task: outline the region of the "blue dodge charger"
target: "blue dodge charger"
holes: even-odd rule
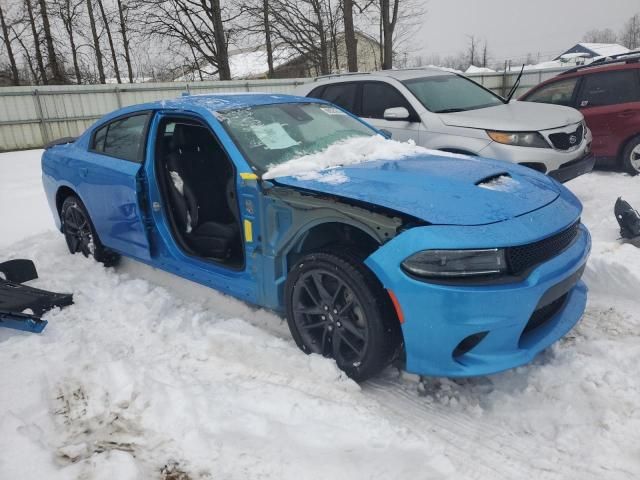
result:
[[[43,181],[50,206],[71,253],[90,255],[109,267],[124,255],[285,315],[294,340],[303,351],[333,358],[341,369],[358,381],[371,377],[394,360],[402,360],[408,371],[425,375],[457,377],[483,375],[522,365],[567,333],[578,322],[585,308],[587,290],[581,278],[590,250],[590,235],[580,221],[581,203],[569,190],[550,178],[524,167],[488,159],[419,152],[404,157],[346,162],[334,157],[330,175],[270,174],[286,163],[289,167],[351,140],[383,135],[380,131],[324,101],[283,95],[237,94],[192,96],[123,108],[102,118],[77,139],[65,139],[48,146],[42,158]]]

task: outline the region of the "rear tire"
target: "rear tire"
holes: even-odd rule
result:
[[[640,174],[640,134],[630,140],[623,150],[621,161],[622,166],[626,172],[633,176]]]
[[[66,197],[62,205],[60,215],[62,226],[62,231],[65,236],[66,243],[71,254],[81,253],[86,257],[93,256],[96,261],[103,263],[105,267],[115,266],[120,261],[120,255],[110,250],[103,246],[96,232],[92,222],[86,209],[79,198],[73,195]]]
[[[377,374],[391,362],[401,343],[400,326],[387,293],[373,273],[366,267],[358,257],[347,251],[328,251],[308,254],[299,260],[290,271],[285,286],[285,297],[287,320],[291,333],[299,348],[308,354],[316,353],[335,360],[339,368],[356,381],[363,381]]]

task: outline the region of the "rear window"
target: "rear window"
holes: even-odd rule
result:
[[[632,102],[640,100],[640,83],[636,70],[624,70],[622,71],[611,71],[588,75],[584,77],[582,86],[578,101],[579,107],[590,107],[611,105]]]
[[[556,104],[558,105],[571,106],[578,79],[577,77],[551,83],[540,88],[528,96],[525,100],[531,102]]]
[[[142,146],[144,142],[145,129],[148,117],[147,113],[143,114],[135,115],[113,121],[97,130],[94,135],[91,150],[129,161],[142,162]]]
[[[356,104],[357,83],[344,83],[342,84],[333,84],[327,85],[321,95],[317,97],[335,104],[353,113],[355,112]]]

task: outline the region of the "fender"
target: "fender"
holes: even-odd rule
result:
[[[302,248],[307,237],[314,229],[326,225],[345,225],[357,230],[378,247],[395,237],[412,219],[406,218],[388,211],[372,211],[337,199],[329,195],[313,195],[288,187],[273,187],[265,190],[262,232],[263,244],[263,274],[274,281],[264,281],[262,295],[266,304],[275,309],[283,304],[282,299],[283,288],[289,268],[303,252]]]

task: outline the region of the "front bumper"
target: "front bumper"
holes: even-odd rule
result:
[[[596,160],[592,154],[587,154],[582,158],[572,162],[562,165],[560,168],[549,173],[551,177],[562,183],[564,183],[586,173],[590,173],[594,168]]]
[[[555,212],[545,208],[513,220],[480,227],[432,226],[414,228],[400,235],[370,256],[366,262],[387,288],[395,293],[404,315],[403,332],[406,356],[406,369],[411,372],[431,376],[463,377],[491,374],[528,363],[540,352],[564,336],[580,319],[585,308],[587,288],[580,278],[589,254],[591,242],[588,231],[581,224],[579,234],[571,245],[557,256],[539,265],[525,278],[514,283],[472,286],[435,284],[411,278],[401,271],[400,262],[411,252],[430,244],[427,248],[462,248],[504,246],[491,240],[501,238],[515,243],[522,242],[542,225],[558,232],[572,222],[566,218],[579,213],[579,209],[572,212],[569,205],[555,205]],[[460,348],[464,341],[478,334],[485,336],[471,349]],[[492,243],[478,245],[478,238]]]
[[[555,173],[560,170],[571,167],[574,163],[582,161],[590,154],[592,138],[590,131],[588,131],[579,147],[574,150],[569,151],[565,151],[552,148],[531,148],[501,144],[496,142],[492,142],[484,148],[478,152],[479,156],[509,161],[513,163],[522,164],[533,168],[556,178]]]

